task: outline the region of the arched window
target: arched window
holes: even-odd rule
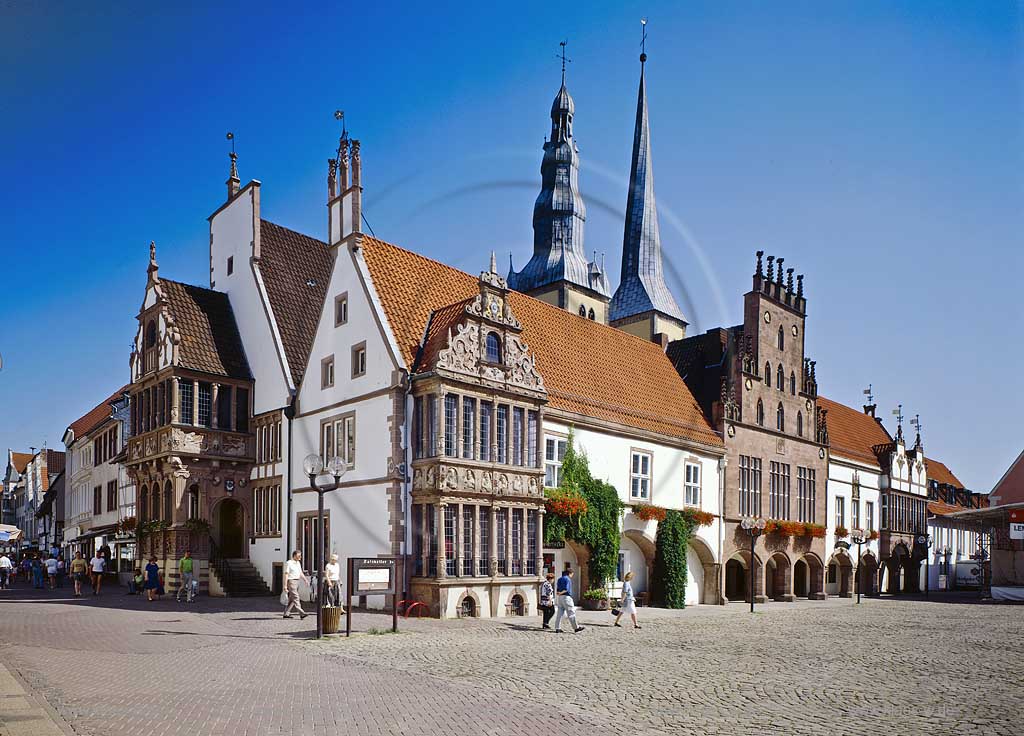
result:
[[[796,396],[796,381],[795,372],[791,372],[790,381],[790,391],[792,395]]]
[[[584,317],[588,316],[587,315],[587,311],[585,305],[581,304],[578,311],[579,316]]]
[[[778,332],[777,345],[780,350],[784,349],[784,331],[781,325],[779,326]]]
[[[145,339],[145,348],[151,348],[156,345],[157,335],[157,331],[155,321],[152,320],[147,323]]]
[[[501,362],[501,343],[500,338],[496,332],[489,332],[486,338],[486,360],[493,363],[497,363]]]
[[[461,616],[465,618],[471,618],[476,616],[476,601],[471,597],[466,595],[461,604]]]
[[[756,420],[758,425],[763,427],[764,423],[764,409],[762,401],[759,399],[757,403],[756,414]]]
[[[188,502],[187,507],[189,519],[196,519],[200,518],[199,507],[199,489],[197,485],[194,485],[189,488],[188,495]]]
[[[771,372],[770,363],[766,362],[765,366],[764,379],[767,386],[770,387],[771,385]]]
[[[148,505],[148,490],[146,486],[143,486],[139,492],[139,512],[137,521],[142,522],[147,521]]]
[[[150,515],[150,520],[155,521],[160,520],[160,512],[161,508],[160,503],[160,493],[159,484],[157,483],[152,487],[151,492]]]
[[[588,318],[592,321],[594,321],[596,316],[594,311],[592,307],[588,313]]]
[[[798,410],[797,421],[797,432],[799,436],[803,437],[803,423],[802,412]]]
[[[780,432],[785,430],[785,417],[784,408],[781,402],[780,402],[777,409],[777,428]]]
[[[168,480],[165,485],[164,494],[164,520],[169,523],[172,521],[173,513],[173,491],[171,482]]]
[[[777,375],[776,386],[778,390],[783,391],[785,390],[785,380],[784,371],[782,365],[780,364],[777,370]]]

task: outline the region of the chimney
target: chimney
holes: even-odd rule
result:
[[[668,334],[658,332],[660,333],[655,333],[652,337],[652,342],[653,342],[661,347],[663,351],[667,351],[667,348],[670,342]]]
[[[876,404],[870,404],[868,405],[864,405],[863,408],[865,414],[873,418],[877,418],[875,413],[877,406]]]

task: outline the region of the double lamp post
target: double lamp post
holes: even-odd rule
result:
[[[339,488],[348,466],[340,456],[334,456],[329,459],[325,468],[322,458],[317,454],[311,453],[303,460],[303,468],[309,479],[310,485],[318,494],[318,504],[315,530],[313,535],[314,551],[314,562],[317,583],[316,638],[321,639],[323,634],[322,610],[324,606],[324,558],[326,536],[324,532],[324,494]]]
[[[755,546],[757,538],[763,534],[768,522],[762,517],[750,517],[748,516],[741,519],[741,526],[747,533],[750,537],[750,559],[748,564],[749,578],[748,590],[750,598],[750,612],[754,613],[754,578],[755,556]]]

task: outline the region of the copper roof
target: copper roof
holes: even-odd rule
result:
[[[939,461],[931,458],[925,457],[928,479],[939,483],[953,486],[961,489],[965,487],[963,483],[950,471],[946,465]]]
[[[162,278],[160,284],[181,337],[179,349],[179,366],[209,374],[235,378],[252,378],[228,296],[225,293]]]
[[[130,389],[130,385],[125,385],[119,389],[102,402],[78,419],[68,425],[76,440],[86,436],[89,432],[111,416],[113,410],[111,404]]]
[[[552,408],[718,447],[723,445],[721,437],[711,428],[690,392],[660,347],[617,329],[582,318],[516,291],[509,292],[510,307],[523,327],[522,336],[535,358],[537,368],[543,377]],[[454,323],[463,301],[479,292],[477,277],[388,243],[364,235],[361,247],[371,278],[406,364],[412,367],[431,315],[437,310],[438,328]]]
[[[321,314],[333,266],[333,258],[326,243],[262,219],[260,225],[260,269],[294,383],[298,385],[303,377]]]
[[[818,395],[818,407],[827,411],[827,423],[831,454],[879,466],[877,457],[872,448],[877,445],[889,444],[893,440],[878,420],[863,412]]]

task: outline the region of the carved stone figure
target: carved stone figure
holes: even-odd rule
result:
[[[474,471],[471,469],[467,469],[465,474],[465,478],[464,482],[466,490],[476,490],[476,479]]]
[[[447,469],[446,478],[446,484],[448,488],[453,489],[457,489],[459,485],[458,480],[458,473],[456,469],[452,467]]]

